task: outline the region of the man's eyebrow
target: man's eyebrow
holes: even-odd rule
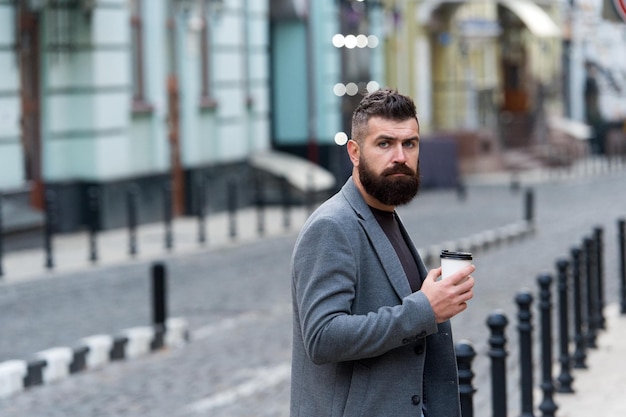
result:
[[[419,141],[419,136],[413,136],[406,138],[399,138],[399,137],[382,134],[375,138],[376,140],[380,140],[409,141]]]

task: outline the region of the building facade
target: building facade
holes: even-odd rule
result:
[[[361,1],[231,0],[0,0],[0,131],[0,192],[37,213],[52,207],[58,212],[56,228],[63,232],[94,224],[103,230],[124,225],[129,197],[141,204],[141,222],[159,220],[170,198],[174,215],[195,213],[200,193],[206,195],[217,210],[226,207],[226,187],[236,184],[242,190],[252,187],[250,157],[268,151],[287,151],[327,168],[341,181],[347,176],[347,159],[341,146],[347,137],[351,109],[362,93],[384,83],[382,50],[383,6]]]
[[[363,93],[387,85],[415,97],[423,136],[456,135],[462,149],[477,136],[492,138],[477,148],[524,147],[542,140],[540,119],[547,111],[581,120],[581,65],[586,56],[613,67],[621,55],[605,53],[596,43],[606,43],[620,29],[604,30],[599,38],[576,30],[567,44],[567,22],[571,5],[559,0],[479,0],[471,1],[437,0],[0,0],[0,191],[41,213],[46,204],[47,190],[54,190],[55,206],[60,207],[59,230],[72,230],[96,221],[100,228],[118,227],[125,222],[127,197],[134,193],[142,204],[142,221],[154,221],[162,216],[164,195],[170,198],[174,214],[194,214],[200,189],[217,209],[225,207],[225,187],[236,182],[241,189],[251,186],[251,157],[258,153],[284,150],[332,171],[339,184],[348,176],[351,166],[342,146],[348,138],[351,112]],[[578,11],[573,23],[580,25],[584,16]],[[590,1],[574,3],[586,10]],[[601,24],[584,26],[592,32]],[[619,106],[604,103],[611,110]]]
[[[0,5],[0,69],[2,73],[0,89],[0,190],[28,193],[30,204],[36,209],[43,209],[53,190],[55,207],[61,209],[58,224],[59,230],[71,230],[93,220],[86,217],[95,215],[100,228],[118,227],[125,217],[125,202],[129,189],[137,192],[145,222],[160,216],[164,192],[169,194],[175,215],[192,211],[191,188],[217,176],[221,185],[229,175],[241,179],[247,157],[252,153],[270,148],[269,2],[262,0],[194,1],[176,0],[98,0],[15,1],[1,0]],[[95,200],[96,210],[88,210]]]
[[[469,1],[427,0],[390,0],[389,5],[398,17],[395,21],[391,43],[399,60],[391,61],[390,78],[393,82],[413,92],[421,110],[424,130],[428,132],[487,129],[491,131],[510,130],[508,126],[500,126],[502,119],[532,127],[532,123],[519,123],[530,119],[539,107],[545,105],[545,95],[552,99],[552,105],[558,105],[560,98],[561,51],[560,4],[554,1],[534,2],[529,0]],[[521,138],[510,138],[511,145]]]

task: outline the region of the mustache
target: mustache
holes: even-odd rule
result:
[[[388,176],[396,174],[403,174],[411,176],[415,176],[416,172],[406,165],[402,164],[399,164],[392,167],[386,169],[380,174],[383,176]]]

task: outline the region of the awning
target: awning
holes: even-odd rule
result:
[[[538,37],[561,37],[561,31],[559,27],[550,16],[539,6],[535,3],[529,0],[497,0],[500,4],[508,9],[520,18],[520,19],[531,32]]]

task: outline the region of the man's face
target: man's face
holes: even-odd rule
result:
[[[420,182],[420,174],[418,161],[419,153],[419,128],[416,119],[408,119],[404,121],[396,121],[376,117],[369,120],[368,125],[368,133],[361,145],[357,145],[356,154],[351,156],[357,170],[358,176],[364,190],[368,195],[374,198],[374,202],[368,200],[368,204],[381,209],[392,209],[396,206],[406,204],[412,200],[419,190]]]

